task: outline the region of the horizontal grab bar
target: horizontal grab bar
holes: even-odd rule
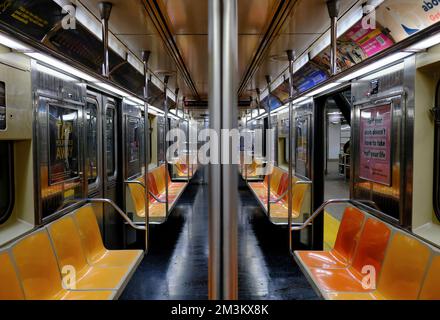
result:
[[[349,199],[334,199],[326,201],[306,220],[306,221],[299,226],[293,228],[291,223],[288,228],[292,231],[301,231],[303,230],[311,224],[324,210],[327,206],[334,204],[339,204],[343,203],[348,204],[353,204],[353,201]]]
[[[146,188],[145,184],[139,181],[130,181],[128,180],[123,182],[126,184],[135,184],[139,185],[145,189],[147,189]],[[154,194],[149,190],[148,192],[150,196],[151,196],[158,202],[163,204],[168,202],[160,199]]]
[[[279,202],[288,194],[289,190],[286,190],[279,198],[269,202],[271,203],[269,204],[275,204]],[[294,183],[295,187],[297,185],[311,185],[314,183],[311,181],[298,181]]]

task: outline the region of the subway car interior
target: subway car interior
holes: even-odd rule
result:
[[[288,300],[440,300],[440,0],[143,0],[0,0],[0,300]]]

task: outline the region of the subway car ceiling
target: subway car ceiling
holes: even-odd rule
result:
[[[150,248],[150,228],[166,224],[199,173],[202,185],[210,177],[199,163],[188,160],[203,142],[190,139],[210,126],[211,66],[216,64],[209,46],[209,0],[80,0],[0,1],[0,264],[7,266],[0,279],[17,269],[24,278],[33,272],[28,267],[40,258],[31,254],[37,246],[48,263],[43,274],[58,270],[65,251],[81,251],[89,268],[117,267],[124,271],[107,271],[101,283],[80,287],[80,293],[60,287],[44,292],[16,280],[17,299],[118,299]],[[233,113],[240,131],[251,136],[251,147],[241,143],[240,181],[272,225],[289,230],[289,247],[298,267],[321,297],[328,299],[382,298],[383,291],[368,291],[367,296],[349,295],[343,290],[326,288],[319,275],[322,265],[314,265],[313,252],[295,252],[294,241],[302,248],[318,250],[335,248],[330,253],[338,256],[342,240],[351,244],[352,255],[357,244],[377,240],[383,255],[373,262],[381,266],[387,252],[379,290],[390,290],[384,298],[440,298],[426,289],[426,279],[437,278],[440,243],[440,116],[440,5],[435,1],[407,0],[237,0],[237,59],[235,67]],[[392,268],[408,248],[403,267],[420,262],[418,287],[405,293],[387,287],[400,281],[392,277],[412,270]],[[172,129],[181,129],[188,137],[182,144],[183,154],[169,156],[166,135]],[[263,136],[264,154],[256,155],[257,129],[274,129],[274,136]],[[331,169],[345,189],[335,197],[328,183]],[[352,268],[353,256],[343,257],[342,270]],[[244,151],[252,152],[252,164],[243,163]],[[341,212],[327,210],[330,204],[343,205]],[[262,167],[274,169],[268,174],[261,174]],[[343,232],[351,225],[353,238]],[[138,247],[141,242],[144,250],[118,250]],[[67,246],[63,234],[74,240]],[[330,135],[331,130],[340,132],[337,138]],[[368,238],[370,232],[384,238]],[[266,161],[272,151],[275,159]],[[0,282],[0,301],[4,297]],[[407,257],[421,257],[416,262]]]

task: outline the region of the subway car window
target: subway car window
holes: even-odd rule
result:
[[[78,110],[54,105],[50,105],[49,110],[49,183],[52,185],[68,181],[79,177],[79,166],[78,121]]]
[[[126,122],[127,126],[126,130],[127,134],[126,141],[127,152],[127,156],[128,176],[131,177],[141,174],[141,148],[143,128],[141,125],[141,119],[139,118],[128,116]]]
[[[110,177],[114,176],[116,169],[116,134],[115,130],[116,120],[116,113],[114,108],[108,108],[106,112],[106,137],[107,139],[106,144],[107,172],[107,176]]]
[[[99,161],[98,152],[98,122],[97,117],[98,113],[98,108],[96,102],[87,102],[85,113],[86,117],[86,174],[89,185],[96,184],[98,177],[98,165]]]
[[[14,182],[14,169],[13,165],[14,161],[13,152],[13,147],[12,143],[5,141],[1,141],[0,144],[0,224],[5,223],[11,215],[14,205],[14,195],[15,191]]]
[[[310,152],[309,148],[310,130],[310,117],[306,116],[296,119],[295,150],[295,166],[297,174],[303,177],[309,178],[309,168],[308,168],[310,161],[309,156]]]

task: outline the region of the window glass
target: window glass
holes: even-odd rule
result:
[[[89,185],[96,183],[98,176],[98,138],[97,115],[97,107],[96,103],[92,102],[88,102],[86,108],[86,173],[88,180]]]
[[[297,118],[296,123],[296,135],[295,162],[295,166],[297,174],[304,177],[309,178],[309,146],[310,124],[310,117],[310,116]]]
[[[78,163],[79,164],[78,158],[79,154],[78,149],[78,110],[54,105],[49,105],[49,182],[51,185],[77,178],[79,177]]]
[[[0,82],[0,130],[5,130],[6,128],[6,87],[5,82]]]
[[[116,169],[116,147],[115,142],[116,144],[115,133],[115,110],[112,108],[108,108],[106,112],[106,147],[107,169],[107,176],[110,177],[115,175]]]
[[[141,173],[140,155],[141,145],[141,132],[142,130],[140,122],[141,122],[139,118],[131,117],[127,117],[126,140],[127,154],[128,176],[131,177]]]
[[[13,150],[11,142],[1,141],[0,144],[0,224],[6,222],[12,212],[13,207],[14,203],[14,196],[13,173]]]

